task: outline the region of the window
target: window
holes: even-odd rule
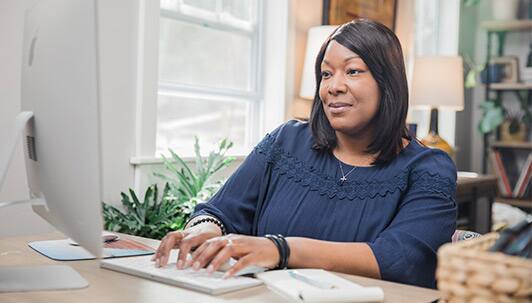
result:
[[[263,1],[255,0],[161,0],[159,26],[159,74],[157,105],[156,156],[167,153],[169,147],[181,155],[192,155],[194,135],[198,136],[204,152],[208,151],[220,140],[227,137],[235,144],[233,153],[246,153],[257,140],[260,121],[259,114],[263,97],[261,48],[263,43],[263,19],[261,5]]]

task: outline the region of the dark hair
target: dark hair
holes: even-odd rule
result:
[[[406,126],[406,119],[408,108],[408,89],[401,45],[395,34],[385,26],[377,22],[364,19],[356,19],[338,27],[327,39],[323,44],[316,59],[315,67],[316,89],[309,122],[315,142],[313,148],[322,151],[331,151],[337,144],[335,132],[331,126],[325,114],[319,94],[319,89],[321,81],[321,66],[327,46],[333,40],[360,56],[367,66],[377,83],[381,95],[377,112],[370,122],[376,125],[373,140],[368,146],[366,152],[379,154],[372,164],[376,165],[386,163],[392,160],[403,147],[402,138],[409,138]]]

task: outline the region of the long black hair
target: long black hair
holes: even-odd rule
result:
[[[380,93],[380,99],[377,112],[370,122],[375,124],[372,142],[368,145],[366,152],[373,154],[378,153],[377,157],[372,164],[377,165],[386,163],[392,160],[403,147],[402,138],[409,138],[406,126],[406,119],[408,108],[408,88],[401,46],[397,36],[389,29],[380,23],[365,19],[356,19],[338,27],[327,39],[323,44],[316,59],[315,67],[316,89],[309,122],[315,142],[314,149],[331,152],[337,143],[336,135],[325,114],[319,94],[319,89],[321,81],[321,66],[327,46],[333,40],[357,54],[365,62],[378,85]]]

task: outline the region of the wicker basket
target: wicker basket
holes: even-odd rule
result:
[[[449,303],[466,302],[474,303],[503,302],[532,302],[532,261],[522,258],[510,256],[497,252],[490,252],[486,251],[499,237],[498,233],[491,233],[478,238],[444,245],[438,250],[438,265],[436,275],[438,286],[442,296],[441,302]]]

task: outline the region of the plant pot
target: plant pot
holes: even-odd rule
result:
[[[513,20],[517,18],[517,11],[519,4],[519,0],[492,0],[492,7],[493,19],[498,20]]]
[[[500,126],[500,135],[501,141],[510,142],[522,142],[526,141],[527,137],[527,129],[526,124],[520,121],[505,120]]]

